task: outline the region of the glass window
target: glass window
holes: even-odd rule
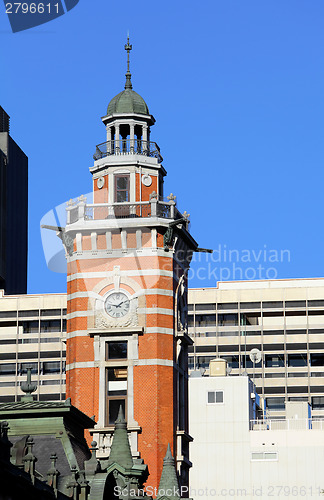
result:
[[[218,325],[221,326],[237,326],[238,324],[238,314],[218,314]]]
[[[261,303],[259,302],[241,302],[240,304],[240,308],[243,309],[248,309],[259,308],[261,307]]]
[[[129,202],[129,175],[125,175],[121,176],[117,175],[115,177],[115,202]]]
[[[284,410],[285,408],[285,398],[283,397],[272,397],[274,398],[268,397],[270,398],[266,398],[266,404],[269,410],[279,411],[280,410]]]
[[[216,304],[212,303],[208,303],[210,304],[196,304],[196,311],[212,310],[216,310]]]
[[[310,354],[310,365],[314,367],[315,366],[324,366],[324,354],[320,353],[314,353]]]
[[[126,402],[124,397],[124,399],[118,398],[110,398],[108,401],[108,423],[109,425],[113,425],[117,419],[120,407],[121,405],[125,416],[125,410]]]
[[[16,318],[17,314],[17,311],[0,311],[0,318]]]
[[[291,367],[303,367],[307,366],[307,355],[305,354],[289,354],[288,357],[288,366]]]
[[[207,314],[201,315],[203,314],[197,314],[195,318],[196,320],[196,327],[203,327],[212,326],[216,326],[216,315],[214,314]]]
[[[302,329],[300,330],[288,330],[285,332],[289,335],[304,334],[306,334],[306,330]]]
[[[112,341],[114,342],[107,342],[107,358],[108,360],[115,359],[127,359],[127,341],[123,342],[116,342]]]
[[[114,381],[127,381],[127,367],[115,367],[113,368],[108,368],[108,380],[109,382]]]
[[[16,385],[15,382],[11,381],[6,381],[4,382],[0,382],[0,387],[14,387]]]
[[[1,363],[0,366],[0,375],[15,375],[16,373],[16,364],[14,363]]]
[[[63,393],[62,395],[58,393],[54,394],[53,393],[51,394],[40,394],[39,396],[39,400],[42,401],[56,401],[63,400],[65,399],[65,395]]]
[[[61,309],[43,309],[45,310],[41,310],[41,316],[60,316],[61,314]]]
[[[281,301],[266,301],[262,303],[264,309],[265,308],[282,308],[283,306],[283,302]]]
[[[219,331],[218,334],[219,337],[238,336],[239,334],[239,332],[237,331],[228,331],[224,330],[226,331]],[[206,334],[206,336],[211,336],[209,332],[209,335]],[[252,333],[255,334],[255,332]]]
[[[23,328],[23,332],[24,334],[33,333],[38,333],[39,331],[39,322],[37,321],[23,321],[22,324]]]
[[[324,407],[324,397],[322,396],[318,396],[316,397],[312,397],[312,408],[315,409],[323,409]]]
[[[223,403],[224,401],[224,395],[223,391],[208,391],[208,393],[207,400],[209,404],[214,404]]]
[[[308,306],[311,307],[323,307],[324,305],[324,300],[308,300]]]
[[[60,358],[61,356],[61,352],[59,351],[43,351],[45,352],[40,352],[40,358]]]
[[[219,303],[217,304],[218,310],[224,310],[237,309],[238,307],[238,303]]]
[[[38,358],[38,352],[18,352],[18,359],[29,359]]]
[[[265,367],[268,368],[280,367],[284,367],[284,355],[276,354],[278,355],[265,355]]]
[[[261,324],[261,312],[256,312],[252,313],[247,313],[241,314],[241,318],[240,323],[242,326],[248,325],[257,325]]]
[[[192,315],[188,315],[188,327],[193,327],[194,325],[194,316]]]
[[[18,316],[20,317],[24,317],[39,316],[39,310],[20,310],[22,311],[18,311]]]
[[[264,344],[263,349],[265,351],[279,351],[284,349],[284,344],[279,343],[277,344]]]
[[[212,359],[214,359],[214,357],[208,356],[198,356],[197,359],[197,368],[205,368],[205,369],[209,368],[209,364]]]
[[[40,324],[40,328],[42,333],[47,332],[56,332],[56,333],[61,331],[61,321],[59,320],[41,320]]]
[[[207,345],[203,346],[197,346],[196,348],[196,352],[200,352],[198,353],[205,352],[216,352],[216,346],[214,345]]]
[[[60,373],[61,369],[60,368],[60,362],[58,361],[52,362],[54,361],[49,361],[51,362],[43,362],[42,364],[43,370],[43,374],[49,374],[56,373]]]
[[[253,363],[250,358],[248,354],[246,355],[248,356],[241,355],[242,362],[242,366],[245,368],[253,368],[253,366],[256,368],[261,368],[262,366],[262,358],[257,364],[256,362],[254,366]],[[250,345],[249,348],[250,350]]]
[[[285,307],[292,307],[290,308],[299,307],[306,307],[306,301],[300,300],[302,301],[285,301]]]

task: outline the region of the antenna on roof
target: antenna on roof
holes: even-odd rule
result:
[[[130,89],[132,89],[131,77],[130,68],[130,51],[132,50],[132,46],[129,42],[129,33],[128,31],[127,38],[127,42],[124,47],[127,52],[127,71],[125,76],[126,76],[125,90]]]

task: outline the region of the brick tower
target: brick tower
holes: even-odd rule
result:
[[[83,196],[76,202],[69,202],[67,208],[67,223],[63,239],[67,252],[68,267],[67,286],[68,309],[67,344],[67,393],[74,405],[90,416],[94,415],[97,425],[92,433],[99,446],[98,457],[109,456],[113,426],[121,404],[125,412],[133,456],[142,457],[149,467],[148,485],[156,487],[160,479],[164,457],[169,443],[176,461],[181,484],[187,485],[189,466],[188,451],[190,438],[188,434],[187,349],[191,341],[187,333],[187,284],[186,275],[193,251],[198,247],[188,231],[188,214],[178,212],[173,194],[163,199],[163,179],[166,174],[159,148],[156,143],[150,141],[150,128],[155,121],[142,97],[132,90],[131,75],[129,68],[129,54],[132,47],[128,40],[125,46],[127,53],[127,68],[125,89],[112,99],[102,120],[106,127],[107,141],[97,146],[93,165],[90,169],[93,180],[93,203],[89,204]]]

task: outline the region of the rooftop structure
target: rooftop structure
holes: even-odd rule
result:
[[[262,401],[257,394],[255,386],[247,376],[197,376],[190,378],[190,394],[189,423],[190,433],[194,438],[191,448],[192,466],[189,496],[219,496],[231,498],[245,498],[249,500],[283,495],[287,498],[320,496],[324,486],[322,475],[324,460],[324,431],[319,420],[309,415],[309,406],[307,402],[287,402],[284,417],[279,421],[264,412]]]

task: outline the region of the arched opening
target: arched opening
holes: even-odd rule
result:
[[[142,135],[143,127],[139,125],[135,125],[134,130],[134,134],[136,138],[135,141],[135,152],[140,153],[142,153]]]
[[[120,498],[118,494],[117,488],[117,484],[112,472],[108,475],[108,476],[106,480],[104,492],[103,496],[103,500],[109,500],[118,499]]]
[[[125,153],[129,152],[130,148],[130,140],[129,142],[130,136],[130,125],[128,124],[124,124],[120,125],[120,151],[125,154]]]

